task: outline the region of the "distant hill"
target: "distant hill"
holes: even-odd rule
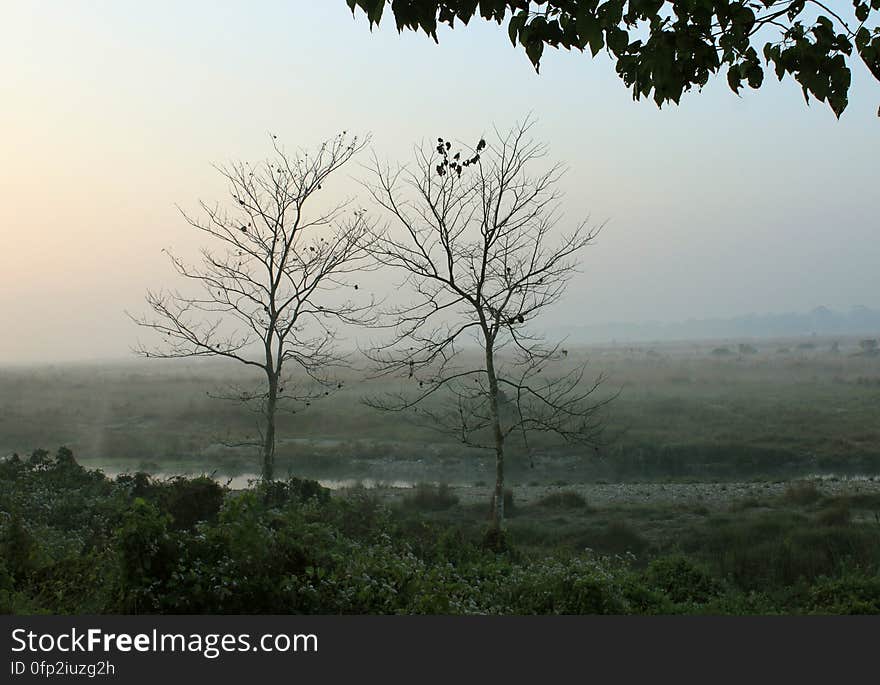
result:
[[[824,336],[880,336],[880,310],[874,310],[864,306],[857,306],[846,312],[838,312],[821,306],[805,313],[765,314],[753,314],[732,318],[692,319],[673,323],[655,322],[631,323],[620,322],[589,325],[575,325],[555,327],[550,333],[554,336],[566,336],[571,343],[591,343],[615,341],[695,340],[706,339]]]

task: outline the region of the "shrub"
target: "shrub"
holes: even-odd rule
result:
[[[72,451],[69,448],[61,446],[56,453],[56,465],[59,467],[79,467],[79,466],[75,459]]]
[[[876,575],[867,576],[862,574],[847,574],[840,578],[821,577],[815,582],[810,591],[810,597],[813,613],[828,613],[837,615],[870,614],[875,615],[880,613],[880,578]]]
[[[208,476],[189,478],[178,476],[163,480],[153,478],[141,471],[132,475],[122,474],[117,477],[117,482],[124,487],[133,498],[142,498],[153,503],[172,517],[172,526],[177,529],[191,529],[200,521],[214,522],[225,498],[225,488]]]
[[[807,505],[815,502],[821,498],[822,494],[813,482],[805,481],[796,482],[788,484],[786,488],[783,496],[785,500],[793,504],[802,505]]]
[[[267,506],[274,507],[281,507],[291,504],[300,504],[312,501],[322,504],[330,502],[330,489],[323,487],[317,480],[290,477],[286,480],[274,480],[270,482],[260,482],[256,489],[261,493]]]
[[[8,615],[16,613],[15,589],[14,579],[8,571],[2,557],[0,557],[0,614]]]
[[[31,455],[29,460],[29,464],[34,467],[43,467],[47,466],[52,462],[48,451],[40,448],[34,450]]]
[[[200,521],[214,522],[223,503],[225,495],[224,488],[211,478],[204,476],[195,478],[189,479],[178,477],[162,484],[159,488],[156,498],[160,503],[160,507],[172,515],[174,527],[180,529],[191,529]]]
[[[344,535],[360,539],[371,539],[389,529],[391,525],[391,516],[389,510],[376,493],[365,488],[348,489],[347,497],[334,499],[324,504],[314,502],[314,509],[306,511],[311,520],[322,521],[336,528]]]
[[[880,531],[864,526],[818,526],[802,515],[777,513],[760,517],[748,522],[726,522],[691,539],[684,541],[684,549],[699,553],[712,562],[722,576],[728,578],[746,590],[765,590],[769,587],[789,587],[802,580],[809,582],[823,575],[833,576],[846,566],[876,571],[880,562]]]
[[[587,557],[577,557],[569,560],[549,559],[534,562],[527,567],[516,568],[499,592],[508,598],[509,606],[506,613],[525,614],[626,614],[632,611],[623,586],[623,572],[598,559]]]
[[[406,507],[423,511],[441,511],[446,510],[458,504],[460,499],[454,494],[448,484],[443,483],[438,485],[427,483],[421,483],[415,486],[413,493],[404,497],[403,502]]]
[[[489,527],[485,532],[482,541],[482,549],[496,553],[502,553],[510,551],[511,547],[509,538],[505,530],[493,527]]]
[[[713,578],[707,570],[686,557],[676,556],[655,559],[649,564],[645,574],[647,582],[652,586],[666,593],[672,601],[678,603],[691,602],[704,603],[719,595],[721,591],[721,584]]]
[[[0,532],[0,559],[5,560],[4,571],[8,570],[12,577],[24,578],[32,572],[36,565],[36,557],[39,551],[36,538],[26,526],[19,515],[13,514],[5,523]]]
[[[177,549],[169,533],[170,516],[159,511],[155,505],[141,498],[136,498],[116,533],[113,544],[118,560],[121,605],[124,611],[136,613],[155,610],[157,606],[154,588],[170,576],[176,561]]]
[[[116,482],[127,490],[132,497],[146,497],[152,493],[153,489],[153,485],[152,480],[149,474],[143,471],[139,471],[133,474],[119,474],[116,479]]]
[[[817,522],[824,526],[843,526],[851,523],[851,512],[850,508],[846,502],[837,502],[817,512]]]

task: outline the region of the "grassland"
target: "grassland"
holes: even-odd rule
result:
[[[619,393],[605,411],[605,443],[596,450],[579,449],[538,437],[532,440],[529,452],[513,445],[508,472],[513,484],[566,482],[707,481],[711,482],[790,478],[819,474],[844,476],[880,474],[880,357],[859,355],[856,341],[841,340],[835,352],[830,340],[754,342],[756,352],[739,354],[736,342],[571,348],[567,364],[589,360],[591,370],[606,377],[596,399]],[[237,368],[217,363],[136,363],[0,369],[0,454],[27,453],[38,447],[69,446],[84,464],[113,472],[137,470],[171,473],[215,472],[222,477],[257,471],[256,449],[235,445],[254,433],[254,417],[235,403],[214,399],[211,394],[250,381]],[[343,387],[304,411],[280,416],[279,473],[322,478],[426,481],[468,484],[491,478],[491,455],[467,448],[406,415],[380,413],[363,405],[363,396],[406,388],[406,379],[369,380],[356,371],[342,373]]]

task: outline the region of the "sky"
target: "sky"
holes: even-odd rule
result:
[[[720,77],[676,107],[634,101],[606,58],[549,50],[537,75],[521,49],[512,48],[504,28],[476,20],[464,29],[441,30],[439,46],[422,34],[398,34],[390,21],[371,33],[362,14],[354,19],[343,0],[185,2],[3,0],[0,46],[0,363],[43,363],[102,358],[129,359],[141,333],[125,313],[145,313],[145,291],[178,284],[162,248],[192,255],[202,242],[176,209],[224,199],[226,189],[212,165],[233,160],[262,160],[269,152],[272,133],[290,147],[313,147],[342,130],[372,134],[372,148],[382,159],[407,160],[414,143],[440,136],[470,143],[496,126],[504,130],[531,113],[537,121],[535,136],[549,145],[551,159],[566,163],[564,215],[572,224],[587,216],[608,224],[587,252],[565,300],[547,316],[547,325],[717,317],[880,304],[876,201],[880,87],[856,60],[849,108],[839,122],[822,103],[805,104],[796,84],[769,76],[763,88],[735,96]],[[345,176],[332,190],[341,196],[358,190],[354,180]]]

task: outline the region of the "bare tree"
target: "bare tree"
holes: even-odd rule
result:
[[[181,211],[188,224],[208,236],[217,249],[202,248],[200,266],[191,266],[169,252],[170,261],[179,275],[196,285],[197,294],[168,291],[148,292],[146,299],[152,311],[149,317],[132,317],[137,323],[162,335],[165,344],[154,349],[140,345],[136,351],[147,357],[171,358],[208,356],[231,359],[260,371],[266,377],[257,390],[239,390],[223,396],[249,404],[258,412],[263,480],[273,479],[276,437],[276,412],[308,402],[329,392],[332,382],[327,370],[345,361],[335,348],[335,324],[368,321],[374,302],[357,304],[351,298],[358,285],[352,277],[366,265],[365,241],[372,229],[362,209],[352,210],[348,200],[323,207],[317,197],[329,178],[368,143],[343,133],[323,143],[314,155],[301,150],[289,155],[273,138],[274,156],[256,165],[239,162],[217,168],[227,182],[232,201],[231,209],[200,202],[204,216],[197,219]],[[307,388],[294,388],[288,367],[298,368],[311,379]]]
[[[503,525],[505,441],[519,435],[527,443],[529,431],[551,432],[569,441],[594,444],[602,427],[597,413],[603,402],[592,399],[602,377],[585,383],[585,366],[565,363],[567,369],[554,377],[549,368],[569,354],[558,345],[547,345],[526,328],[546,308],[558,302],[577,264],[574,255],[593,241],[599,229],[580,223],[569,232],[555,237],[554,230],[561,218],[558,184],[564,170],[557,164],[533,174],[547,148],[529,139],[530,121],[526,121],[506,133],[495,131],[498,140],[490,144],[481,139],[472,149],[454,150],[452,144],[439,137],[435,146],[417,148],[415,166],[392,168],[373,159],[373,181],[367,186],[375,201],[387,212],[396,228],[375,236],[370,249],[377,263],[400,270],[417,297],[411,304],[394,308],[395,337],[388,345],[372,348],[367,354],[378,366],[379,374],[401,374],[417,383],[418,391],[367,399],[372,406],[391,411],[416,410],[440,427],[454,432],[463,443],[495,451],[495,479],[492,527],[497,533]],[[478,361],[463,353],[463,341],[472,335],[480,349]]]

